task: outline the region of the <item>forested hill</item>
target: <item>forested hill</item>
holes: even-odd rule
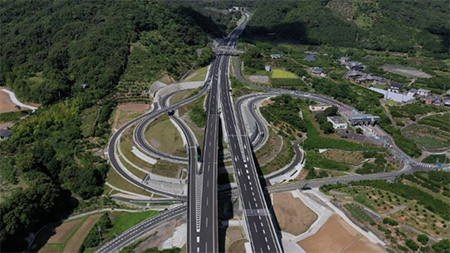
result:
[[[291,1],[287,0],[278,2],[275,6],[271,1],[262,2],[256,10],[249,25],[245,32],[246,38],[261,38],[277,40],[288,40],[292,42],[311,44],[327,44],[333,46],[356,47],[378,50],[385,50],[401,52],[408,52],[419,51],[431,56],[444,58],[448,57],[449,37],[449,0],[396,0],[392,1],[380,0],[345,0]]]
[[[64,1],[1,1],[0,6],[0,21],[1,66],[0,85],[6,85],[12,88],[22,99],[47,104],[68,96],[75,95],[80,92],[82,83],[88,83],[90,88],[82,93],[89,93],[88,97],[94,101],[105,95],[113,88],[126,66],[130,43],[137,41],[142,31],[159,31],[154,37],[159,37],[167,44],[175,44],[179,48],[187,48],[194,45],[205,46],[208,36],[219,37],[223,35],[224,30],[209,19],[189,8],[173,5],[167,6],[163,2],[125,1]]]
[[[210,38],[223,36],[226,26],[216,24],[209,18],[188,7],[153,1],[85,1],[59,0],[55,1],[0,1],[0,50],[1,64],[0,85],[10,86],[23,100],[43,103],[42,107],[12,127],[14,133],[11,139],[0,142],[0,187],[10,189],[7,197],[0,199],[0,243],[2,252],[22,251],[26,249],[25,237],[49,223],[66,217],[78,206],[99,205],[108,201],[99,196],[103,193],[105,179],[110,167],[105,160],[92,154],[97,150],[102,150],[109,140],[111,131],[109,120],[117,102],[113,98],[115,86],[127,67],[131,45],[138,44],[145,49],[145,57],[152,58],[153,66],[146,66],[152,74],[148,81],[159,79],[158,74],[165,73],[176,76],[197,62],[208,64],[210,58],[198,57],[196,49],[206,47]],[[89,84],[84,89],[81,84]]]

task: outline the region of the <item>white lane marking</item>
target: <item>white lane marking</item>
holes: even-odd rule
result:
[[[258,207],[258,205],[259,204],[255,203],[255,206]]]
[[[253,198],[256,203],[256,198],[255,197]]]
[[[268,242],[268,240],[266,236],[265,238],[265,242]]]
[[[200,241],[200,237],[198,235],[197,237],[197,243],[201,242]]]
[[[252,184],[250,181],[249,183],[250,187]],[[250,178],[249,177],[249,179],[250,179]]]
[[[255,195],[253,191],[252,194],[253,197]]]
[[[268,244],[267,246],[268,250],[270,250],[270,246]]]
[[[261,226],[263,227],[264,226],[262,222],[260,222]]]
[[[249,180],[250,180],[250,176],[247,176]]]
[[[208,217],[206,217],[206,224],[205,222],[207,228],[208,226]]]
[[[264,235],[266,233],[264,229],[262,231]]]
[[[258,232],[258,230],[255,222],[254,225],[256,232]]]
[[[251,188],[250,186],[250,190],[253,190],[252,186]]]
[[[198,246],[197,248],[197,252],[200,252],[200,248]]]
[[[257,216],[259,217],[259,220],[261,220],[261,216]]]

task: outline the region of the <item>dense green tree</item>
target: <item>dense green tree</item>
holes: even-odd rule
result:
[[[428,243],[429,239],[427,235],[423,234],[419,234],[417,237],[417,241],[419,241],[422,245],[426,245]]]

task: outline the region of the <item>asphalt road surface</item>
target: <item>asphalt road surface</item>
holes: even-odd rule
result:
[[[281,247],[274,226],[261,186],[260,181],[253,158],[252,152],[245,128],[241,122],[237,120],[234,109],[232,99],[229,92],[230,86],[228,76],[228,70],[229,56],[225,56],[226,64],[221,65],[221,87],[220,87],[223,117],[228,138],[228,145],[230,149],[232,157],[235,178],[240,192],[240,198],[244,216],[246,223],[246,227],[253,252],[282,252]]]
[[[218,88],[219,67],[222,59],[219,55],[213,62],[209,75],[211,86],[206,105],[207,117],[203,146],[203,150],[201,156],[201,168],[197,171],[190,171],[189,175],[188,220],[188,252],[218,252],[218,232],[217,187],[218,157],[219,115],[217,90]]]

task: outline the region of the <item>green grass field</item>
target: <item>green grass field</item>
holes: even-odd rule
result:
[[[198,69],[195,71],[184,80],[186,81],[203,81],[205,80],[208,68],[208,66]]]
[[[158,214],[159,212],[160,211],[149,210],[151,211],[147,211],[138,213],[128,213],[124,212],[114,213],[111,214],[111,218],[113,225],[112,229],[107,233],[112,237],[116,236],[114,235],[119,235],[123,232],[142,221],[147,219]]]
[[[288,71],[285,71],[281,69],[273,69],[272,72],[271,78],[280,78],[293,79],[297,79],[297,76],[294,74]]]

